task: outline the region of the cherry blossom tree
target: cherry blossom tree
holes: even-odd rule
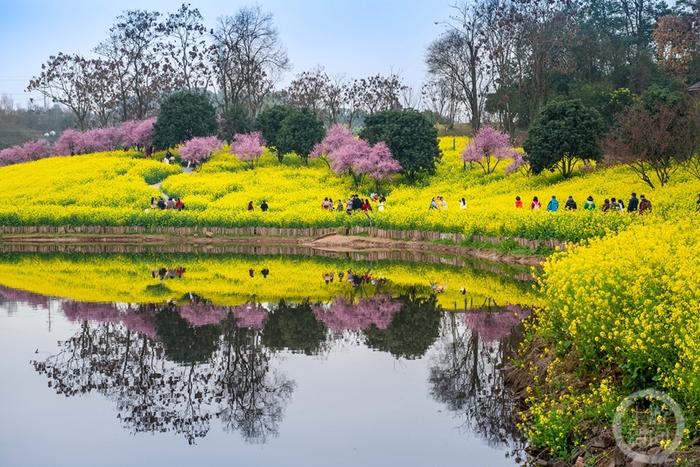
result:
[[[337,174],[350,174],[356,186],[360,185],[366,175],[372,178],[377,184],[401,170],[400,164],[393,156],[385,143],[379,142],[373,146],[361,139],[353,139],[329,154],[331,167]]]
[[[462,157],[465,163],[476,163],[481,167],[485,174],[493,173],[502,160],[515,159],[517,153],[510,144],[508,135],[490,126],[484,126],[479,130],[474,138],[464,151]]]
[[[53,153],[56,155],[72,155],[80,153],[80,151],[83,145],[82,138],[82,132],[72,129],[66,129],[61,134],[53,146]]]
[[[309,155],[310,158],[319,158],[325,161],[329,166],[331,166],[329,157],[332,153],[345,145],[353,143],[356,139],[351,130],[343,124],[335,124],[328,129],[325,136],[322,141],[316,144]]]
[[[196,137],[189,140],[182,145],[179,150],[179,153],[182,160],[194,165],[196,164],[200,164],[209,159],[212,153],[220,149],[223,144],[219,139],[213,136],[207,137]]]
[[[230,152],[235,155],[241,161],[249,163],[252,168],[264,152],[265,140],[260,132],[250,132],[252,133],[235,134],[231,145]]]

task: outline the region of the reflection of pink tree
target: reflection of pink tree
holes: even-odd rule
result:
[[[184,319],[191,325],[196,327],[210,325],[216,325],[225,319],[228,313],[227,308],[207,303],[196,302],[183,305],[179,307],[180,316]]]
[[[401,302],[385,295],[378,295],[371,298],[362,298],[356,305],[342,298],[336,298],[327,306],[316,305],[312,308],[316,318],[321,321],[334,333],[340,333],[346,330],[365,330],[373,325],[380,329],[387,329],[393,319],[395,314],[399,312],[402,306]]]
[[[120,309],[113,304],[76,302],[72,301],[66,301],[61,304],[61,308],[63,313],[69,321],[91,321],[103,323],[123,324],[129,330],[145,335],[152,338],[156,338],[156,331],[154,317],[151,313],[133,309],[132,308]]]
[[[516,305],[507,305],[505,310],[494,312],[490,311],[468,312],[464,315],[464,322],[471,330],[479,335],[484,341],[491,342],[500,340],[508,336],[519,323],[529,315],[529,310],[524,309]]]
[[[245,304],[247,305],[236,306],[231,309],[236,319],[236,325],[241,328],[246,328],[260,330],[263,328],[268,316],[268,310],[260,305]]]
[[[48,308],[49,304],[49,297],[21,290],[0,286],[0,298],[4,301],[25,303],[35,307],[39,307]]]

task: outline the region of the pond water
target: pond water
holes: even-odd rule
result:
[[[520,333],[518,325],[535,303],[525,271],[440,258],[433,264],[354,258],[322,258],[270,255],[100,254],[1,254],[0,260],[0,464],[4,466],[242,465],[247,466],[517,466],[525,444],[516,428],[515,405],[504,383],[502,364],[515,351]]]

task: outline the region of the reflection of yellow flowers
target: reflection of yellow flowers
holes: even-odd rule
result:
[[[366,197],[375,187],[369,182],[357,190],[349,177],[338,177],[319,159],[304,167],[294,155],[281,164],[267,152],[252,171],[223,149],[193,174],[182,174],[178,167],[134,158],[133,153],[115,152],[83,156],[52,158],[0,168],[0,224],[208,225],[221,226],[262,225],[283,227],[369,225],[366,216],[324,211],[319,207],[325,197],[331,197],[335,202],[357,192]],[[573,195],[580,203],[590,194],[600,203],[605,196],[626,196],[631,191],[648,192],[628,169],[621,167],[604,169],[566,181],[560,181],[552,174],[529,177],[519,173],[505,175],[502,167],[488,177],[479,169],[464,168],[459,156],[467,140],[456,137],[454,151],[451,136],[440,140],[443,156],[436,173],[425,185],[386,184],[383,191],[389,191],[385,211],[373,210],[373,225],[388,228],[448,231],[470,234],[507,235],[531,238],[577,240],[604,235],[608,231],[617,231],[634,222],[656,222],[661,218],[675,218],[692,210],[692,199],[687,194],[700,192],[700,181],[687,178],[680,171],[669,186],[653,191],[654,212],[646,218],[624,214],[595,212],[560,212],[553,216],[545,212],[514,208],[514,198],[518,194],[527,204],[534,195],[544,199],[554,193],[562,197]],[[182,197],[188,209],[182,212],[145,211],[150,197],[159,193],[158,189],[148,185],[164,177],[162,189],[167,194]],[[430,199],[442,195],[450,207],[446,210],[428,210]],[[246,211],[248,200],[258,205],[264,198],[270,206],[270,212]],[[460,197],[468,199],[468,209],[457,208]]]
[[[423,287],[428,294],[430,283],[438,279],[454,285],[436,296],[438,301],[447,311],[479,306],[489,298],[500,305],[511,304],[536,305],[537,301],[531,292],[502,277],[448,266],[421,264],[352,262],[313,258],[296,258],[292,260],[276,257],[214,256],[162,256],[152,259],[141,256],[112,255],[87,257],[25,255],[17,257],[0,258],[0,285],[46,295],[91,302],[159,303],[169,299],[177,299],[189,293],[194,293],[220,305],[237,305],[254,299],[260,302],[275,301],[283,298],[296,303],[306,299],[326,301],[335,296],[352,293],[352,288],[347,282],[338,280],[337,272],[350,270],[371,273],[374,277],[386,278],[390,287]],[[151,287],[162,282],[151,277],[151,270],[163,267],[173,268],[178,266],[185,267],[186,272],[182,278],[162,281],[166,289]],[[326,285],[322,276],[334,271],[335,281]],[[469,304],[459,290],[462,286],[469,291]],[[265,278],[258,272],[264,268],[269,269],[269,277]],[[253,277],[249,277],[249,268],[257,272]]]

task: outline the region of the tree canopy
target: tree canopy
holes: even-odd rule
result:
[[[441,156],[437,140],[437,130],[425,116],[415,110],[406,110],[402,111],[385,111],[376,113],[366,118],[364,127],[359,136],[373,144],[382,141],[386,143],[395,159],[400,163],[403,173],[410,179],[414,179],[421,174],[431,174],[435,172],[436,163]]]
[[[214,135],[217,127],[216,118],[216,112],[207,95],[199,92],[185,91],[180,91],[172,94],[162,102],[160,113],[156,122],[154,130],[153,145],[158,148],[166,148],[175,146],[194,137]]]
[[[565,177],[569,177],[573,172],[577,161],[601,161],[602,153],[599,142],[603,131],[601,116],[598,112],[583,105],[580,100],[568,100],[566,101],[556,101],[549,104],[534,122],[523,145],[526,155],[526,159],[529,163],[533,173],[538,174],[545,170],[558,170]]]

